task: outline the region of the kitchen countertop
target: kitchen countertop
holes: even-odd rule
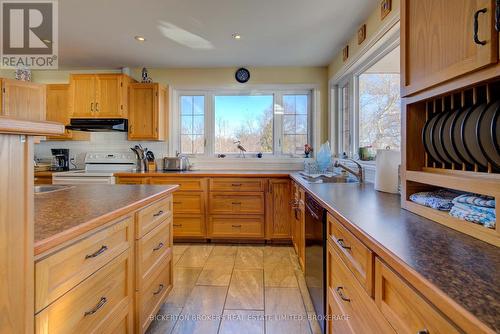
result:
[[[178,171],[168,171],[156,170],[158,171],[138,172],[123,172],[115,173],[114,176],[121,177],[145,177],[150,176],[154,177],[163,176],[173,175],[178,176],[191,176],[208,177],[212,176],[225,177],[236,177],[240,176],[245,177],[289,177],[291,172],[292,171],[286,170],[268,170],[270,171],[262,170],[259,171],[255,170],[214,170],[206,171],[208,170]]]
[[[496,247],[402,209],[400,205],[400,196],[376,191],[371,183],[359,184],[312,184],[305,181],[296,173],[292,173],[291,177],[324,206],[329,211],[338,215],[349,222],[350,230],[366,243],[378,255],[391,265],[407,267],[407,274],[429,282],[447,295],[454,302],[461,306],[495,331],[500,332],[500,250]]]
[[[52,192],[36,194],[34,202],[35,210],[35,255],[39,255],[51,249],[132,211],[136,210],[163,197],[177,189],[178,185],[78,185],[62,190]]]

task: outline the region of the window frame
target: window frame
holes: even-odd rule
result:
[[[203,154],[184,154],[190,157],[197,158],[217,158],[215,151],[215,96],[273,95],[273,153],[262,153],[265,158],[303,158],[304,155],[285,154],[282,150],[283,138],[283,112],[277,111],[279,107],[283,108],[283,95],[308,95],[307,118],[307,134],[308,142],[314,146],[314,140],[320,135],[313,133],[319,128],[314,124],[317,106],[316,102],[317,98],[316,94],[317,88],[313,86],[306,86],[297,88],[254,87],[243,89],[226,88],[195,89],[183,88],[173,89],[173,100],[174,111],[172,118],[172,124],[170,129],[173,134],[173,140],[170,146],[170,152],[180,153],[181,135],[180,127],[181,111],[181,96],[204,96],[205,104],[205,124],[204,128],[205,136],[205,145]],[[223,153],[228,157],[238,157],[239,153]]]

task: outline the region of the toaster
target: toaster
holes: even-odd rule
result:
[[[189,166],[189,161],[188,157],[184,156],[178,156],[176,157],[165,157],[163,160],[163,170],[168,171],[184,171],[188,170]]]

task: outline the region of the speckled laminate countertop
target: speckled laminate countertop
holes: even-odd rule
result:
[[[176,185],[75,185],[63,190],[52,192],[36,194],[34,202],[35,210],[35,256],[57,246],[119,217],[149,204],[165,196],[178,188]]]
[[[390,264],[407,266],[409,275],[415,274],[437,287],[454,301],[494,330],[500,333],[500,249],[496,247],[402,209],[400,205],[400,196],[375,191],[372,184],[311,184],[306,182],[295,172],[290,176],[326,208],[342,217],[350,223],[350,230],[363,240],[369,247]]]

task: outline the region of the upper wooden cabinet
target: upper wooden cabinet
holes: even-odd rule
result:
[[[127,88],[132,79],[126,75],[122,74],[71,74],[70,79],[71,93],[70,97],[71,105],[71,118],[127,118]]]
[[[70,123],[70,84],[48,84],[46,87],[46,120],[61,123],[65,125]],[[64,135],[60,136],[53,136],[47,137],[47,140],[89,140],[90,133],[84,132],[66,130]]]
[[[142,83],[133,83],[129,85],[129,103],[129,125],[128,140],[164,140],[167,138],[168,126],[168,92],[167,88],[157,83],[146,84]]]
[[[480,69],[498,62],[498,33],[494,28],[494,17],[495,9],[493,0],[420,0],[403,0],[401,8],[401,70],[402,96],[407,96],[457,77]],[[475,29],[478,33],[475,40]]]
[[[1,92],[0,103],[1,101],[0,115],[26,120],[41,121],[46,120],[45,103],[45,85],[30,82],[7,79],[0,79]]]

